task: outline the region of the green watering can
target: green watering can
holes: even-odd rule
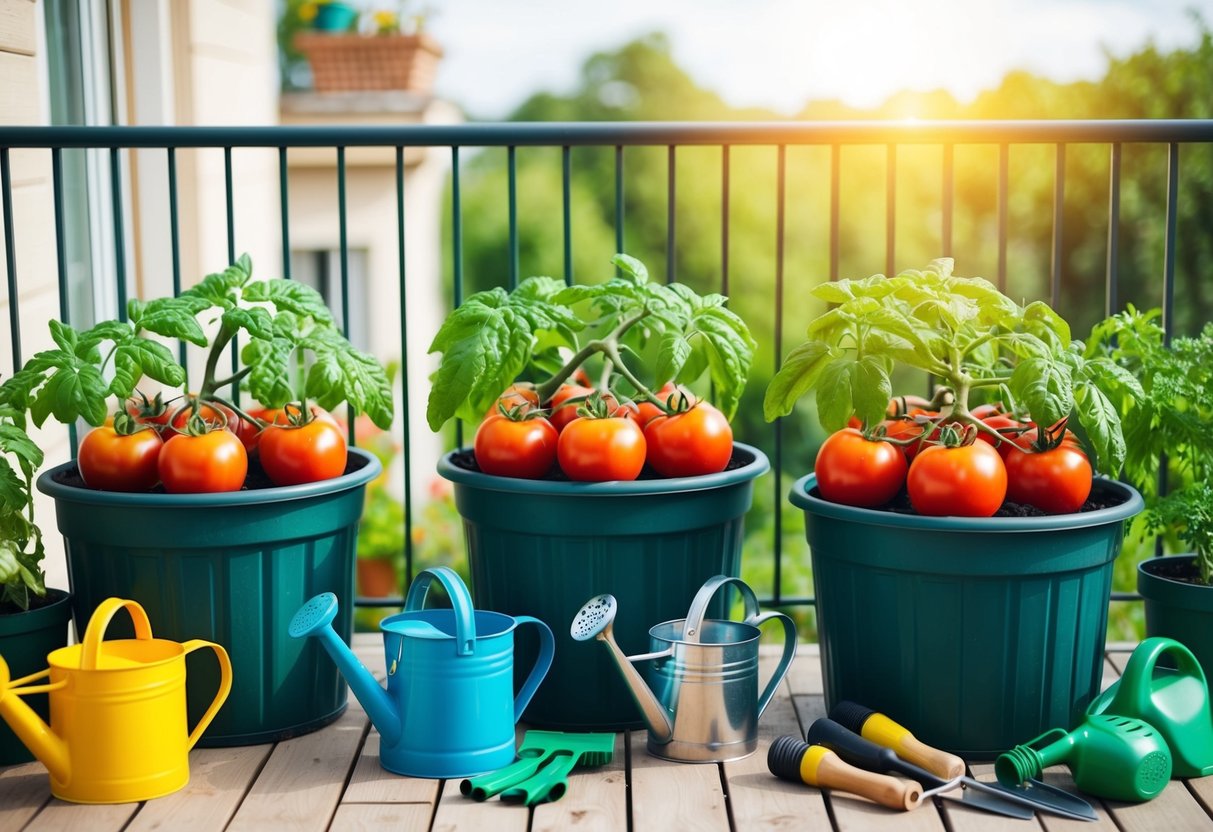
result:
[[[1121,678],[1094,700],[1088,708],[1088,715],[1111,714],[1143,720],[1154,728],[1165,741],[1171,752],[1174,777],[1198,777],[1213,774],[1213,716],[1210,712],[1208,688],[1205,675],[1198,661],[1187,647],[1172,639],[1153,636],[1145,640],[1134,650]],[[1176,668],[1157,667],[1158,661],[1167,653],[1173,658]]]

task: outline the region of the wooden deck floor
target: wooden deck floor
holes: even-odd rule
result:
[[[476,830],[480,832],[539,832],[543,830],[757,830],[761,829],[922,830],[941,832],[1039,830],[1058,832],[1213,830],[1213,778],[1171,782],[1162,795],[1147,804],[1096,803],[1100,822],[1088,823],[1039,814],[1031,821],[1006,819],[938,799],[908,813],[896,813],[860,799],[778,781],[766,771],[766,744],[778,734],[798,734],[824,711],[817,646],[803,644],[793,669],[763,719],[761,749],[748,759],[717,765],[681,765],[657,760],[644,753],[644,732],[618,736],[613,762],[604,768],[574,772],[565,798],[530,810],[493,801],[477,803],[460,795],[457,781],[418,780],[388,774],[378,766],[378,736],[352,697],[349,712],[325,730],[274,745],[193,751],[191,784],[176,794],[142,804],[82,807],[50,798],[45,770],[37,763],[0,769],[0,830],[86,830],[93,832],[149,830],[292,830]],[[356,648],[369,668],[382,667],[377,635],[356,637]],[[1105,683],[1111,683],[1128,658],[1127,649],[1107,652]],[[1049,782],[1073,785],[1065,768],[1048,771]],[[975,766],[975,775],[992,780],[992,766]]]

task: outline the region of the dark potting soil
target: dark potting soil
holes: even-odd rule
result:
[[[476,462],[474,454],[471,450],[461,450],[452,454],[450,460],[455,466],[465,470],[481,473],[480,469]],[[729,471],[737,469],[753,463],[755,457],[749,452],[738,448],[734,448],[733,454],[724,470]],[[571,481],[557,465],[553,465],[551,469],[542,479],[543,481],[566,482]],[[661,480],[665,478],[646,464],[637,478],[639,480]]]
[[[0,616],[21,613],[27,611],[33,611],[52,604],[62,599],[67,594],[62,590],[48,588],[46,596],[40,597],[30,592],[28,610],[24,610],[10,602],[0,602]]]
[[[1198,586],[1207,586],[1201,579],[1199,570],[1196,564],[1195,558],[1185,560],[1153,560],[1145,562],[1145,569],[1155,576]]]
[[[1007,501],[995,512],[994,517],[1039,517],[1048,516],[1048,513],[1033,506]],[[903,488],[890,502],[873,510],[886,511],[903,514],[917,514],[912,507],[907,491]],[[1121,504],[1121,500],[1093,493],[1078,511],[1081,513],[1112,507]],[[814,495],[820,498],[820,494],[814,489]]]
[[[241,491],[249,491],[274,488],[276,487],[270,480],[259,463],[259,459],[255,456],[249,459],[248,473]],[[53,481],[65,486],[92,490],[85,483],[76,466],[54,474]],[[365,459],[351,454],[348,458],[343,475],[347,475],[359,470],[366,464]],[[142,493],[166,493],[162,485],[158,485],[150,491]]]

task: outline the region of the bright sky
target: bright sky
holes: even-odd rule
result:
[[[486,0],[429,0],[438,11],[430,18],[429,29],[443,44],[447,57],[439,71],[437,90],[476,118],[502,118],[534,91],[567,92],[576,86],[582,61],[594,51],[611,50],[640,35],[662,30],[670,37],[675,60],[701,84],[720,93],[729,104],[767,106],[787,115],[797,112],[807,100],[839,98],[855,106],[873,106],[898,89],[928,90],[945,87],[964,102],[993,85],[1010,69],[1024,69],[1062,81],[1096,78],[1106,67],[1105,50],[1122,57],[1151,40],[1161,48],[1194,44],[1196,30],[1186,10],[1197,9],[1213,24],[1213,0],[817,0]]]

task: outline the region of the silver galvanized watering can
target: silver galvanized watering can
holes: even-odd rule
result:
[[[386,770],[405,775],[434,778],[462,778],[498,769],[515,761],[515,725],[551,665],[555,644],[550,629],[539,619],[475,610],[467,589],[457,573],[445,566],[420,571],[408,591],[403,612],[381,621],[388,677],[385,691],[330,626],[336,611],[336,599],[330,592],[314,597],[295,614],[288,630],[293,637],[317,636],[330,654],[381,735],[380,762]],[[514,629],[525,622],[537,626],[540,638],[540,655],[517,696],[513,691]],[[452,609],[423,609],[428,591],[434,581],[442,583],[452,603]]]
[[[683,762],[718,762],[743,758],[757,750],[757,723],[790,666],[797,647],[797,631],[793,620],[778,612],[761,614],[754,593],[742,580],[721,575],[709,579],[697,593],[685,619],[660,623],[650,628],[650,653],[627,657],[614,640],[612,626],[616,611],[616,599],[607,593],[589,600],[575,616],[570,629],[573,638],[582,642],[594,638],[606,644],[648,726],[648,752],[658,757]],[[783,657],[760,696],[758,692],[759,627],[770,619],[779,619],[786,630]],[[703,618],[716,591],[729,584],[735,585],[744,599],[746,619],[742,622]],[[632,665],[649,661],[644,679]]]

